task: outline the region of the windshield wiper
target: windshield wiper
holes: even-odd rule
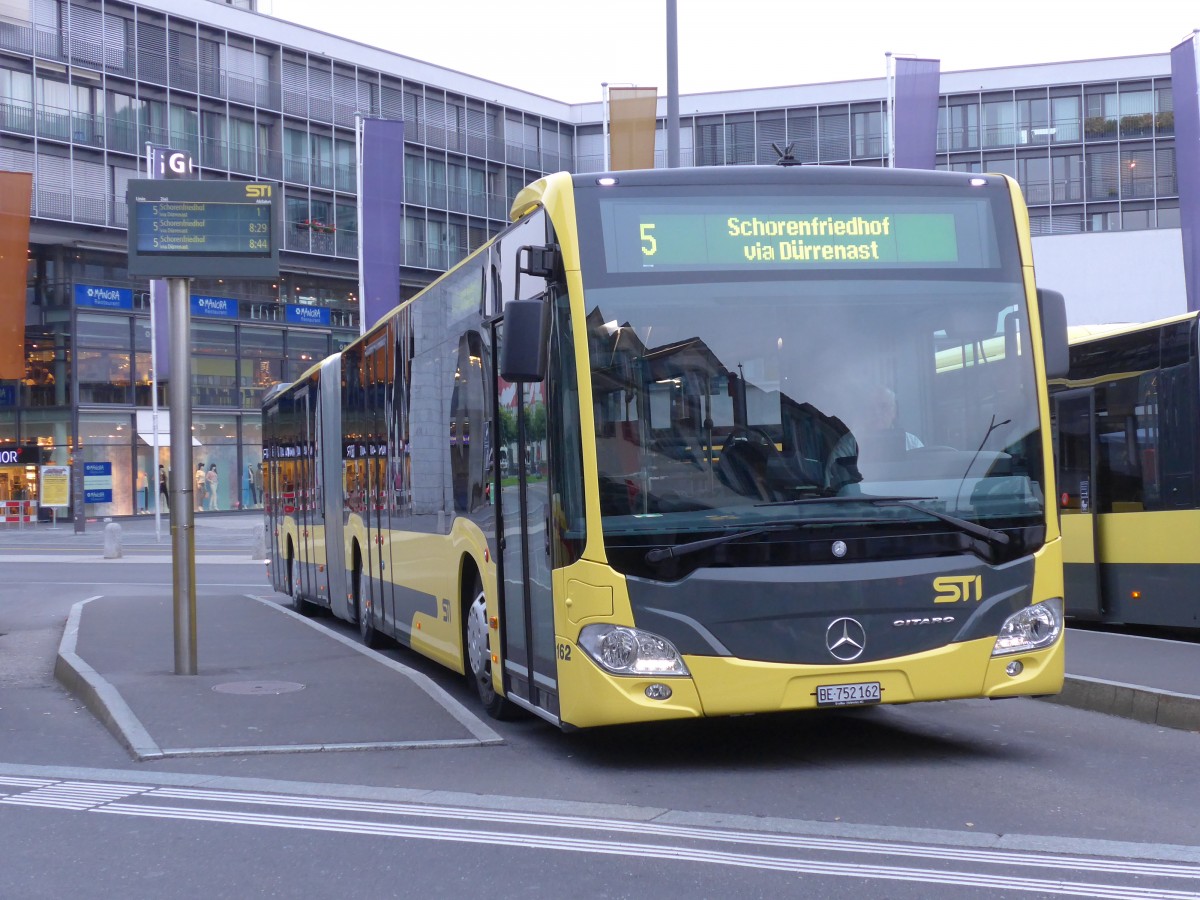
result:
[[[964,533],[987,541],[992,544],[1007,545],[1010,541],[1009,534],[984,526],[968,520],[919,505],[918,501],[926,501],[938,499],[934,497],[877,496],[860,494],[823,497],[812,497],[761,504],[758,506],[772,506],[828,503],[833,504],[864,503],[874,506],[901,506],[926,514],[954,526]]]
[[[646,563],[653,564],[691,554],[707,548],[716,546],[769,531],[782,530],[778,528],[761,527],[672,546],[654,549],[647,552],[644,558]]]

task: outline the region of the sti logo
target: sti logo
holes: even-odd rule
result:
[[[272,187],[268,184],[246,184],[245,189],[246,197],[255,199],[268,198],[272,197]]]
[[[977,602],[982,599],[982,575],[971,576],[941,576],[933,579],[933,587],[936,593],[934,603],[947,603],[968,602],[973,599]]]

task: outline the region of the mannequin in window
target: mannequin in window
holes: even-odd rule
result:
[[[220,509],[218,502],[218,482],[219,478],[216,463],[210,465],[206,477],[208,492],[208,509],[211,511],[219,511]]]

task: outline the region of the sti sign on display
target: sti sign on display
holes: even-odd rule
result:
[[[211,181],[130,180],[127,193],[130,274],[155,277],[277,277],[279,270],[279,215],[278,192],[272,184]]]

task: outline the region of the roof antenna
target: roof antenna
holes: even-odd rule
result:
[[[801,165],[794,155],[794,142],[787,144],[782,150],[776,143],[772,142],[771,146],[779,156],[775,164],[782,166],[788,166]]]

